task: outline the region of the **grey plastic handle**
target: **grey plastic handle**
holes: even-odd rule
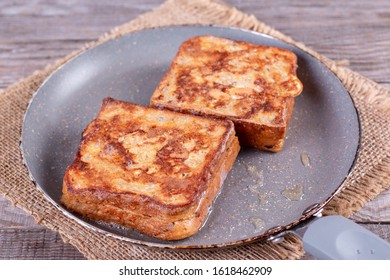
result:
[[[386,260],[390,259],[390,244],[366,229],[350,220],[341,216],[326,216],[314,220],[308,227],[302,238],[303,247],[306,252],[318,259],[350,259],[357,260],[361,259],[368,260],[373,259],[380,260]]]

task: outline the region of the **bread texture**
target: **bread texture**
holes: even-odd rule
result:
[[[294,98],[302,92],[302,84],[296,75],[297,63],[297,57],[293,52],[275,47],[254,45],[249,43],[211,36],[200,36],[188,39],[180,47],[170,67],[153,94],[150,103],[153,107],[164,108],[180,112],[225,119],[233,121],[241,144],[264,150],[275,152],[280,151],[284,144],[284,140],[294,104]]]
[[[215,120],[163,110],[150,108],[109,98],[105,98],[97,117],[83,131],[81,143],[74,161],[66,170],[63,182],[63,193],[61,201],[68,209],[90,218],[114,223],[134,229],[144,234],[165,240],[175,240],[182,239],[197,233],[206,220],[209,209],[219,192],[224,180],[232,166],[240,149],[232,121]]]

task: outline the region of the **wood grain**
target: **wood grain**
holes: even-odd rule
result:
[[[0,1],[0,89],[6,87],[21,78],[67,54],[82,47],[85,43],[94,40],[104,33],[116,26],[124,23],[147,11],[160,5],[163,0],[135,1],[102,1],[98,3],[94,1],[31,1],[18,0],[14,1]]]
[[[15,0],[0,1],[0,91],[20,79],[75,50],[116,26],[131,20],[137,16],[160,5],[164,0],[130,1],[119,0],[101,1],[74,0],[70,1],[38,0],[33,1]],[[390,1],[382,0],[373,1],[353,0],[338,1],[334,0],[319,1],[315,0],[275,0],[271,2],[264,0],[226,0],[225,2],[247,13],[252,14],[264,22],[332,59],[348,61],[349,67],[390,89]],[[34,219],[0,196],[0,259],[83,259],[82,255],[69,244],[64,244],[58,234],[35,224]],[[386,240],[390,241],[390,226],[381,222],[390,221],[388,212],[380,211],[380,205],[374,202],[355,216],[356,221],[365,221],[365,226]]]
[[[269,1],[227,1],[241,10],[251,14],[282,32],[305,44],[316,51],[334,60],[348,60],[350,68],[379,83],[390,83],[390,78],[390,1],[383,0],[379,1],[304,1],[296,0],[290,1],[278,0],[272,1],[271,7]]]
[[[63,242],[58,233],[49,230],[41,227],[26,227],[22,228],[0,228],[0,259],[10,259],[14,260],[19,259],[31,259],[35,260],[44,259],[84,259],[84,256],[71,245]]]
[[[21,227],[25,226],[28,227],[35,226],[36,224],[33,217],[29,215],[22,210],[18,208],[13,206],[10,202],[1,196],[0,197],[0,228],[15,227]]]

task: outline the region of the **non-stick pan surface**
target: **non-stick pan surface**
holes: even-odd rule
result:
[[[324,205],[340,187],[350,171],[356,157],[360,139],[360,129],[358,116],[350,96],[337,77],[315,58],[299,49],[266,35],[237,29],[218,27],[183,26],[147,30],[130,34],[110,41],[84,52],[60,68],[45,81],[33,98],[26,113],[22,133],[22,154],[31,176],[47,198],[66,214],[74,218],[85,226],[139,244],[160,247],[180,248],[185,247],[214,247],[242,243],[264,237],[273,232],[278,232],[308,217],[302,214],[312,204]],[[66,167],[72,162],[80,142],[82,130],[97,114],[103,98],[109,96],[126,101],[147,105],[151,95],[172,61],[180,44],[191,36],[209,34],[258,44],[275,46],[291,50],[298,56],[298,75],[304,86],[302,94],[297,98],[284,149],[278,153],[271,153],[250,149],[242,149],[202,230],[197,234],[181,241],[167,242],[154,239],[131,230],[89,220],[68,212],[60,203],[62,180]]]

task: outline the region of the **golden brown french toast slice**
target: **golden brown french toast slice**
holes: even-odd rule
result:
[[[177,113],[167,110],[155,109],[107,98],[105,98],[97,117],[84,130],[78,152],[73,162],[67,169],[64,177],[62,202],[68,209],[90,218],[118,224],[135,229],[142,233],[158,238],[168,240],[182,239],[198,232],[205,220],[209,209],[220,189],[239,151],[239,146],[233,123],[229,121],[215,120]]]
[[[241,144],[275,152],[282,149],[287,128],[294,105],[294,97],[300,94],[302,90],[302,84],[296,75],[297,63],[297,57],[293,52],[275,47],[263,46],[211,36],[201,36],[188,39],[180,47],[168,71],[156,89],[149,103],[154,107],[164,108],[180,112],[226,119],[233,121]]]

